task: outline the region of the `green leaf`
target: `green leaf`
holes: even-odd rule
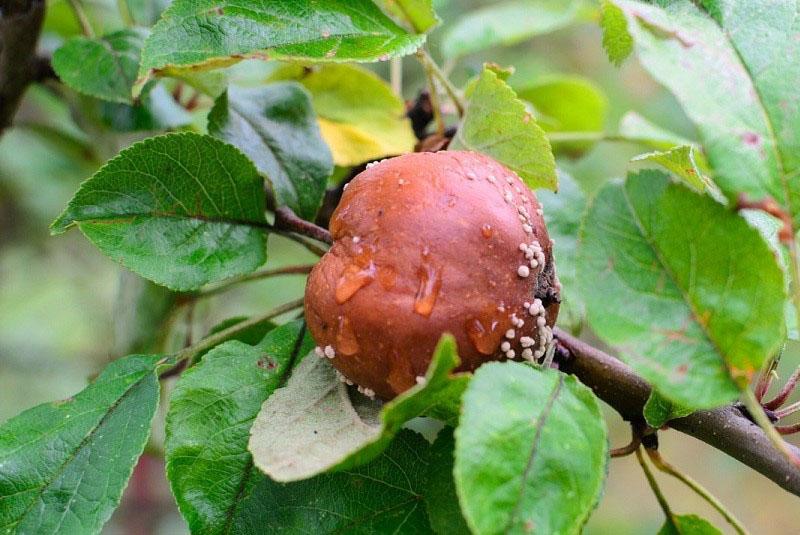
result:
[[[629,111],[622,118],[619,125],[619,134],[627,140],[645,145],[653,149],[661,151],[665,151],[680,145],[694,145],[693,141],[665,129],[655,124],[633,111]]]
[[[427,481],[424,490],[426,507],[430,523],[434,532],[444,535],[470,534],[469,530],[460,509],[453,476],[455,443],[452,428],[446,427],[440,431],[431,449]]]
[[[642,144],[656,150],[632,158],[630,162],[653,162],[668,170],[691,186],[700,191],[708,190],[719,198],[718,189],[711,179],[712,172],[707,160],[700,147],[693,141],[665,129],[649,121],[635,112],[627,112],[621,120],[619,127],[619,136],[625,140]]]
[[[677,177],[696,190],[702,192],[708,187],[715,187],[708,176],[710,172],[704,159],[696,147],[689,145],[680,145],[664,151],[658,151],[642,154],[632,158],[631,162],[651,162],[659,165]]]
[[[435,12],[432,4],[432,0],[377,0],[377,2],[391,17],[401,25],[408,25],[414,31],[418,33],[428,32],[438,25],[441,21]]]
[[[265,476],[239,508],[230,532],[243,535],[283,532],[292,533],[360,533],[367,534],[400,533],[421,534],[432,533],[425,508],[427,473],[431,466],[431,447],[419,434],[403,429],[382,455],[367,465],[342,472],[321,475],[309,480],[286,484],[276,483]]]
[[[591,328],[606,342],[618,348],[623,359],[653,385],[664,397],[687,408],[707,408],[725,404],[739,394],[735,379],[748,378],[780,347],[784,333],[784,284],[782,272],[768,245],[746,221],[709,197],[698,194],[655,170],[628,176],[626,183],[611,182],[598,193],[585,218],[580,239],[578,272]]]
[[[352,401],[345,385],[338,380],[335,370],[327,361],[310,354],[294,370],[287,383],[265,402],[252,427],[248,449],[252,454],[256,466],[274,480],[284,482],[305,479],[335,467],[340,461],[379,435],[380,429],[377,419],[381,406],[359,395]]]
[[[232,533],[231,526],[240,503],[264,477],[254,467],[247,446],[250,427],[262,404],[280,384],[298,355],[307,353],[313,342],[306,336],[303,321],[295,321],[272,330],[263,340],[254,346],[235,341],[229,341],[212,349],[201,362],[183,373],[172,394],[167,419],[165,447],[168,477],[179,507],[192,532],[209,534]]]
[[[687,416],[695,411],[685,408],[673,403],[659,394],[655,389],[650,394],[643,410],[643,414],[648,425],[656,429],[661,427],[670,420]]]
[[[599,500],[606,473],[608,448],[605,424],[597,401],[591,391],[572,377],[551,369],[543,369],[516,362],[486,364],[477,370],[464,396],[463,414],[456,434],[455,465],[455,483],[463,512],[472,531],[479,534],[512,533],[578,533]]]
[[[278,326],[271,320],[265,320],[232,335],[223,341],[237,340],[246,344],[255,346],[272,330]],[[212,327],[208,332],[206,336],[210,336],[249,319],[247,316],[235,316],[222,321]]]
[[[691,514],[689,515],[673,515],[672,522],[667,520],[656,535],[722,535],[722,531],[718,529],[709,522],[702,518],[696,515]]]
[[[498,46],[509,46],[539,35],[548,33],[565,27],[575,22],[581,12],[582,2],[578,0],[513,0],[490,5],[468,13],[450,25],[442,40],[441,51],[444,56],[451,59]]]
[[[610,0],[601,0],[601,19],[600,23],[603,33],[602,43],[611,62],[618,66],[633,52],[633,39],[629,33],[627,27],[627,22],[623,11]]]
[[[71,38],[53,54],[52,63],[53,68],[63,82],[70,87],[86,95],[114,102],[125,103],[132,103],[132,86],[136,79],[141,49],[146,36],[146,31],[135,29],[124,29],[101,37],[92,38],[77,36]]]
[[[538,79],[534,84],[525,86],[517,90],[518,97],[533,104],[538,123],[545,132],[603,132],[605,123],[608,103],[601,89],[588,80],[578,76],[558,75],[550,75]],[[554,150],[562,150],[578,156],[593,144],[585,143],[554,143]]]
[[[537,192],[537,196],[542,205],[549,235],[554,242],[553,249],[558,277],[562,285],[560,306],[558,320],[560,327],[575,328],[581,324],[585,315],[585,306],[577,284],[577,243],[580,224],[586,205],[586,198],[576,181],[568,174],[559,169],[559,191],[555,193],[545,190]]]
[[[146,443],[159,397],[159,387],[156,369],[162,357],[133,355],[111,363],[92,384],[72,398],[37,406],[11,419],[0,427],[0,529],[5,533],[98,533],[119,502],[123,490]]]
[[[654,78],[673,92],[692,121],[696,124],[714,173],[715,181],[726,196],[734,200],[742,192],[754,199],[772,197],[791,212],[795,222],[800,222],[800,180],[796,180],[800,169],[800,101],[796,98],[800,77],[800,41],[795,37],[800,31],[797,0],[778,0],[765,9],[760,3],[723,0],[705,2],[722,25],[689,0],[674,1],[664,8],[626,0],[612,0],[625,15],[640,62]]]
[[[487,154],[513,171],[531,188],[545,188],[557,190],[557,179],[555,163],[550,145],[545,134],[510,87],[490,69],[485,69],[473,88],[464,119],[450,145],[450,150],[470,150]]]
[[[178,294],[166,288],[157,285],[126,270],[120,270],[117,294],[113,312],[114,326],[114,353],[119,354],[140,353],[156,350],[166,335],[165,328],[178,300]]]
[[[296,368],[286,386],[278,390],[264,404],[252,428],[249,447],[257,467],[276,481],[297,481],[331,470],[345,470],[372,460],[386,448],[405,422],[415,417],[426,414],[453,421],[457,418],[460,397],[469,379],[469,374],[449,375],[459,364],[454,338],[446,335],[438,345],[424,380],[385,405],[355,393],[351,396],[347,386],[339,380],[328,360],[314,356],[306,359]]]
[[[125,149],[82,185],[63,213],[51,226],[53,234],[62,233],[74,224],[105,254],[146,278],[175,290],[194,289],[208,282],[252,271],[266,261],[265,253],[263,181],[252,163],[235,148],[209,136],[181,133],[151,138]]]
[[[196,70],[188,69],[171,72],[173,78],[184,82],[189,86],[201,93],[213,98],[219,97],[222,93],[226,91],[229,84],[229,73],[225,70]]]
[[[424,42],[425,36],[408,33],[390,19],[370,0],[332,0],[322,3],[311,0],[269,0],[254,4],[241,5],[227,0],[176,0],[164,13],[145,43],[139,73],[139,87],[154,73],[168,74],[177,70],[222,67],[247,58],[285,59],[330,62],[383,60],[412,53]]]
[[[329,65],[307,68],[297,65],[288,65],[275,72],[271,78],[275,80],[296,80],[310,92],[314,108],[318,116],[322,136],[332,150],[335,165],[347,167],[384,157],[402,154],[413,151],[416,140],[406,114],[403,100],[393,92],[387,83],[369,70],[355,65]]]
[[[150,27],[156,22],[163,11],[169,4],[169,0],[126,0],[126,5],[135,24]]]
[[[284,82],[257,88],[240,88],[232,86],[218,98],[209,115],[208,132],[236,146],[246,154],[271,184],[278,205],[287,205],[302,219],[313,220],[324,196],[327,181],[333,169],[333,161],[329,149],[322,139],[308,93],[298,83]]]
[[[158,84],[141,96],[138,103],[134,105],[103,101],[98,102],[100,120],[111,129],[118,132],[128,132],[151,131],[172,129],[191,124],[193,119],[191,114],[183,108],[161,84]]]

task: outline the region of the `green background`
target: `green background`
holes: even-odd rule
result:
[[[39,403],[72,395],[85,386],[86,380],[113,358],[135,335],[133,322],[122,320],[128,296],[119,291],[120,282],[131,278],[75,231],[57,239],[49,237],[48,224],[56,218],[82,180],[91,175],[103,161],[148,134],[142,131],[98,138],[77,127],[67,106],[46,89],[34,86],[27,93],[14,127],[0,141],[0,422]],[[596,24],[589,22],[561,29],[508,48],[499,48],[461,58],[453,70],[453,79],[460,84],[479,72],[484,60],[516,66],[512,86],[551,73],[576,74],[590,78],[604,90],[610,102],[606,128],[613,131],[624,113],[632,109],[658,124],[692,139],[697,135],[675,99],[647,75],[633,56],[616,69],[600,46],[602,36]],[[797,529],[799,514],[796,499],[729,457],[693,439],[670,431],[661,434],[662,453],[668,460],[703,483],[739,516],[754,534],[784,534]],[[633,457],[612,460],[605,495],[585,529],[588,534],[656,533],[663,519]],[[186,531],[168,489],[161,460],[147,454],[138,467],[121,505],[103,532],[124,534],[130,525],[169,535]],[[304,280],[299,276],[259,281],[203,302],[195,311],[195,338],[226,318],[254,313],[302,294]],[[630,158],[642,151],[640,147],[619,143],[600,143],[578,160],[559,159],[559,167],[571,173],[585,193],[590,195],[609,178],[624,176]],[[51,51],[79,30],[65,1],[50,2],[41,47]],[[697,513],[724,529],[728,528],[718,515],[674,480],[657,476],[676,513]],[[311,262],[314,257],[279,236],[269,236],[269,259],[265,267]],[[113,0],[86,2],[90,18],[99,34],[123,27]],[[492,2],[436,1],[445,28],[469,8]],[[404,60],[405,98],[413,97],[423,83],[421,68],[412,58]],[[606,406],[612,446],[621,445],[629,439],[626,425]],[[778,370],[783,378],[800,362],[800,345],[791,342]],[[233,75],[246,77],[263,70],[263,65],[247,62],[235,66]],[[429,48],[438,58],[441,29],[432,33]],[[173,346],[184,340],[180,315],[175,324]],[[157,416],[156,444],[162,440],[164,407]],[[207,107],[195,113],[195,124],[203,124]],[[378,74],[386,76],[386,63],[374,67]]]

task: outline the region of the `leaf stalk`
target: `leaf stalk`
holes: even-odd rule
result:
[[[314,265],[293,265],[277,268],[260,270],[230,279],[216,286],[200,292],[193,297],[196,299],[201,299],[211,297],[227,291],[233,287],[242,283],[262,279],[285,275],[307,275],[313,269]]]
[[[765,413],[763,408],[753,393],[748,387],[742,388],[742,400],[750,415],[754,421],[764,432],[770,441],[781,454],[796,467],[800,469],[800,458],[792,451],[784,440],[779,432],[773,425]]]
[[[431,76],[439,81],[455,107],[460,118],[464,114],[465,106],[457,90],[452,84],[449,79],[425,49],[421,48],[417,52],[416,56],[419,60],[425,69]],[[432,87],[432,93],[434,88]]]
[[[666,517],[667,521],[673,526],[675,532],[680,533],[674,518],[674,514],[671,509],[652,472],[648,466],[642,454],[642,447],[636,449],[635,453],[637,460],[643,471],[650,487]]]
[[[95,36],[92,26],[80,0],[67,0],[81,28],[83,34],[87,37],[91,38]]]
[[[771,410],[776,410],[785,402],[794,390],[800,380],[800,365],[789,378],[786,383],[774,398],[764,404],[764,407]]]
[[[725,519],[739,535],[748,535],[748,531],[740,521],[711,493],[696,481],[689,476],[683,473],[663,459],[658,450],[647,448],[645,450],[654,466],[659,470],[674,477],[683,483],[691,489],[722,515]]]
[[[184,349],[177,353],[177,362],[176,366],[180,366],[185,362],[184,366],[189,367],[195,363],[198,356],[205,351],[242,332],[260,323],[274,318],[303,306],[304,300],[301,298],[283,304],[268,311],[260,315],[255,316],[205,338],[193,345]]]

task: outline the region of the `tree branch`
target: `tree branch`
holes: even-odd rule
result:
[[[332,244],[333,242],[329,231],[311,222],[299,218],[289,207],[283,206],[275,209],[275,227],[280,230],[288,231],[303,235],[327,244]]]
[[[49,65],[44,65],[41,59],[36,56],[36,48],[45,12],[45,0],[0,0],[0,136],[10,124],[27,86],[32,82],[42,78],[49,72]]]
[[[668,426],[700,440],[724,452],[767,477],[792,494],[800,496],[800,471],[777,451],[760,428],[745,416],[737,406],[731,405],[711,410],[698,411],[688,416],[670,421]],[[557,328],[554,332],[557,343],[569,354],[558,362],[560,369],[577,377],[594,391],[596,395],[611,406],[626,420],[641,418],[643,409],[650,393],[650,386],[629,367],[617,359]],[[800,457],[800,448],[788,445],[794,453]]]

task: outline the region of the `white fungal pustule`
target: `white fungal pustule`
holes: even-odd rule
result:
[[[506,203],[511,203],[513,200],[513,194],[509,191],[505,191],[504,194],[504,199]]]
[[[486,178],[488,182],[492,183],[492,184],[496,183],[496,179],[494,175],[488,175]]]
[[[417,385],[422,385],[426,384],[427,380],[425,376],[416,376],[415,380]]]
[[[512,177],[507,175],[506,180],[509,185],[513,185],[514,181]]]
[[[537,316],[544,313],[544,308],[542,303],[539,298],[535,298],[533,302],[528,309],[529,313],[533,316]]]
[[[353,236],[352,241],[354,244],[358,244],[360,242],[361,238],[358,236]]]
[[[536,361],[545,354],[547,345],[552,339],[552,330],[547,325],[546,311],[541,299],[536,298],[531,302],[523,302],[523,309],[534,318],[536,325],[536,334],[531,336],[521,336],[519,342],[522,347],[520,355],[525,360]],[[520,243],[518,248],[525,258],[525,262],[517,267],[517,275],[523,279],[529,277],[536,269],[545,266],[545,256],[543,248],[537,240],[533,239],[530,243]],[[523,230],[528,234],[533,234],[533,221],[527,208],[521,204],[516,206],[518,217],[522,225]],[[525,324],[524,320],[512,313],[510,320],[515,329],[509,329],[505,334],[506,339],[514,341],[517,333]],[[509,359],[517,355],[510,342],[504,341],[499,348]],[[541,216],[541,208],[534,203],[532,208]],[[504,197],[507,203],[510,191],[504,188]],[[528,201],[523,195],[523,202]]]
[[[541,331],[545,340],[545,343],[550,343],[553,339],[553,329],[546,325],[542,327]]]
[[[318,357],[323,358],[326,356],[322,348],[318,346],[317,345],[314,349],[314,352]]]
[[[545,255],[543,250],[541,246],[538,241],[534,241],[529,245],[527,245],[525,255],[527,259],[531,260],[531,267],[535,269],[537,267],[541,265],[542,267],[545,263]],[[535,266],[533,261],[535,260]]]
[[[336,375],[339,381],[348,385],[353,385],[354,383],[350,380],[345,377],[342,373],[337,370],[334,371],[336,371]]]
[[[524,302],[524,308],[530,315],[534,317],[536,325],[536,337],[530,336],[520,336],[519,343],[523,349],[521,354],[522,358],[533,361],[538,361],[545,355],[548,345],[553,339],[553,333],[551,328],[547,324],[546,311],[541,299],[535,297],[532,303]],[[537,253],[541,250],[537,242],[528,246],[526,250],[532,250]]]
[[[406,184],[406,181],[403,179],[399,179],[398,181],[398,185],[402,186]]]
[[[477,176],[474,172],[470,171],[471,172],[467,172],[466,175],[467,179],[471,180],[475,180],[477,177]]]
[[[525,257],[529,262],[530,269],[534,269],[544,265],[545,259],[544,253],[537,241],[530,244],[520,244],[520,248],[524,253]]]
[[[333,359],[336,355],[334,348],[330,345],[328,345],[324,347],[323,351],[325,356],[330,359]]]
[[[541,208],[537,208],[536,211],[536,213],[540,216],[544,215],[543,214],[543,210]]]
[[[358,391],[364,395],[372,399],[374,399],[375,395],[375,393],[372,389],[359,386]]]
[[[381,163],[378,161],[375,161],[367,163],[366,168],[367,169],[369,169],[375,166],[379,163]]]

